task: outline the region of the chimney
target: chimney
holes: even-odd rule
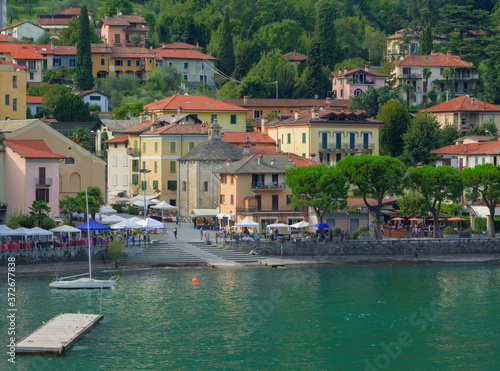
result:
[[[183,107],[181,106],[179,106],[177,112],[178,114],[182,114],[183,112]]]
[[[278,142],[276,145],[276,153],[279,153],[280,152],[280,148]]]
[[[229,158],[226,160],[226,166],[230,165],[231,161]]]
[[[365,71],[367,71],[368,73],[369,69],[369,65],[365,65]]]
[[[162,43],[162,47],[165,47],[166,44],[164,43]]]
[[[105,19],[109,18],[108,17],[108,14],[105,14]]]
[[[204,123],[202,123],[201,126],[201,131],[202,133],[206,133],[207,132],[206,127],[207,129],[207,125]]]
[[[451,52],[449,49],[447,52],[448,57],[449,56],[451,56]]]
[[[326,99],[325,108],[330,108],[330,99],[328,96]]]
[[[262,155],[258,155],[258,165],[262,165]]]
[[[265,115],[261,117],[261,126],[265,126],[263,125],[267,124],[268,120],[267,115]]]
[[[471,101],[474,106],[475,103],[475,98],[472,98]]]
[[[171,119],[170,117],[171,124],[175,124],[175,114],[171,114]]]
[[[244,96],[244,102],[245,104],[249,102],[248,101],[247,96]]]
[[[245,139],[245,143],[250,143],[250,138],[247,136]]]
[[[348,71],[346,66],[344,66],[344,75],[347,74],[347,70]]]
[[[431,50],[431,54],[434,54],[435,51],[433,50]]]
[[[52,52],[54,49],[54,45],[55,44],[51,43],[51,48]]]
[[[319,119],[319,112],[317,108],[313,108],[312,111],[312,113],[311,118],[314,119]]]
[[[297,110],[294,112],[294,120],[298,120],[300,117],[300,112],[301,111]]]
[[[250,152],[249,145],[244,145],[243,148],[243,154],[249,154]]]
[[[341,76],[342,75],[342,71],[340,67],[338,69],[338,76]]]
[[[141,125],[144,121],[144,113],[140,113],[139,117],[139,121]]]
[[[156,113],[152,113],[150,116],[150,120],[151,120],[153,125],[156,124],[157,119],[157,115]]]

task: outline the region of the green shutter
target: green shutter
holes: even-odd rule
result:
[[[176,171],[176,161],[170,161],[170,172],[175,173]]]
[[[287,136],[287,143],[290,144],[291,142],[291,133],[288,133]]]
[[[158,152],[158,142],[154,142],[154,151],[157,152]]]
[[[137,185],[138,183],[139,175],[137,174],[133,174],[132,177],[132,184]]]
[[[302,143],[306,143],[306,133],[302,133]]]
[[[230,123],[232,124],[236,124],[236,115],[234,114],[231,115],[231,119]]]
[[[174,141],[170,142],[170,152],[176,152],[176,143],[177,142]]]
[[[157,161],[154,161],[154,172],[157,173]]]
[[[189,142],[188,145],[188,151],[191,151],[195,146],[195,142]]]
[[[158,181],[153,181],[153,189],[157,190],[158,188]]]

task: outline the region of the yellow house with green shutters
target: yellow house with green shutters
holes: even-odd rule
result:
[[[157,121],[156,114],[150,114],[151,120],[146,120],[124,131],[124,134],[128,135],[128,142],[127,155],[130,161],[130,173],[129,196],[143,195],[145,190],[146,196],[157,195],[159,200],[163,200],[172,205],[177,206],[177,159],[186,154],[198,144],[208,139],[207,124],[186,123],[182,124]]]
[[[176,95],[145,105],[144,109],[152,113],[171,114],[175,113],[180,114],[189,114],[196,117],[203,122],[211,124],[217,120],[223,131],[246,132],[246,115],[249,110],[235,105],[203,96],[190,95]]]
[[[379,130],[383,122],[367,117],[364,111],[356,112],[347,112],[339,110],[325,110],[314,109],[297,113],[285,120],[277,120],[263,125],[264,133],[274,139],[282,151],[296,154],[303,157],[330,165],[334,165],[347,156],[361,154],[379,155]]]

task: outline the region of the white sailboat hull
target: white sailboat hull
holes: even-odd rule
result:
[[[118,277],[113,277],[109,280],[101,280],[89,278],[85,277],[72,280],[56,280],[52,282],[49,286],[54,288],[63,289],[108,289],[112,288],[117,281]]]

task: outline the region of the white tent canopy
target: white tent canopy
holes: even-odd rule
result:
[[[257,229],[257,233],[259,233],[259,223],[255,222],[248,217],[245,217],[245,218],[234,226],[239,227],[246,228],[244,227],[251,228],[255,228]]]
[[[193,211],[194,215],[198,217],[198,216],[211,217],[217,216],[218,212],[218,210],[216,209],[194,209]]]
[[[139,229],[144,228],[144,227],[137,223],[128,219],[126,219],[118,223],[114,224],[109,227],[112,229]]]
[[[19,235],[21,234],[17,232],[8,227],[9,226],[4,225],[0,225],[0,236],[8,236]]]
[[[108,207],[104,205],[102,205],[99,212],[102,214],[110,214],[117,213],[117,211],[115,209]]]
[[[154,219],[148,218],[142,220],[137,222],[137,224],[138,224],[144,228],[155,229],[164,229],[165,227],[166,226],[162,223]]]
[[[129,202],[133,203],[137,201],[141,201],[144,202],[144,198],[146,198],[146,201],[149,201],[155,198],[159,197],[159,194],[155,195],[149,195],[143,196],[145,195],[140,195],[138,194],[137,196],[133,197],[128,200]]]
[[[53,232],[48,231],[44,229],[37,227],[35,227],[30,229],[34,232],[36,232],[36,235],[51,236],[53,236]]]
[[[81,233],[81,230],[71,226],[65,225],[50,229],[51,232],[64,233]]]
[[[173,209],[177,209],[177,207],[175,206],[173,206],[168,203],[164,201],[162,201],[162,202],[154,206],[151,206],[152,209],[159,209],[166,210]]]
[[[302,221],[291,225],[292,228],[300,229],[301,228],[305,228],[311,226],[311,224],[305,221]]]
[[[31,236],[38,235],[41,233],[38,233],[32,230],[27,228],[22,227],[14,230],[14,231],[19,233],[19,235],[26,236]]]
[[[116,224],[126,219],[118,215],[110,215],[108,216],[103,216],[102,219],[101,223],[104,224]]]
[[[292,226],[282,223],[275,223],[273,224],[267,225],[267,229],[269,230],[270,229],[287,228],[290,233],[291,227]]]

